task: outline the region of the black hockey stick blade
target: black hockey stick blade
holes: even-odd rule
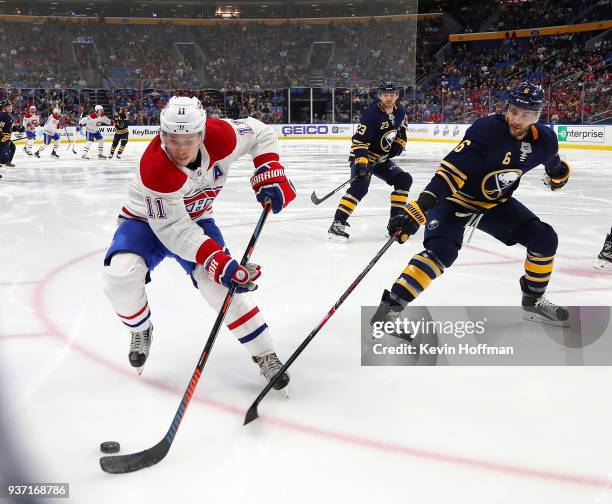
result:
[[[244,422],[243,425],[246,425],[255,420],[259,417],[257,408],[258,406],[258,402],[254,402],[249,408],[245,416]]]
[[[243,425],[247,424],[258,418],[258,406],[277,381],[287,370],[321,329],[334,314],[337,310],[383,255],[399,237],[399,230],[388,239],[388,240],[340,297],[319,324],[301,343],[276,374],[268,383],[254,401],[247,411]],[[401,237],[404,242],[409,237]]]
[[[350,183],[354,181],[359,175],[355,175],[334,189],[329,193],[321,198],[318,198],[315,193],[315,190],[311,195],[311,200],[313,204],[317,205],[329,198],[345,186]]]
[[[170,443],[164,438],[154,446],[146,450],[137,453],[122,455],[107,456],[100,458],[100,465],[103,471],[113,474],[120,474],[132,472],[155,465],[165,457],[170,448]]]
[[[313,191],[311,195],[311,199],[312,203],[316,205],[320,204],[323,200],[324,199],[319,199],[316,195],[315,191]]]

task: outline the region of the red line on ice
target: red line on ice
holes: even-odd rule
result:
[[[427,460],[435,462],[532,479],[579,485],[602,489],[608,488],[612,482],[602,478],[562,473],[531,468],[421,449],[395,443],[347,434],[266,415],[262,415],[260,419],[265,422],[289,430],[350,445]],[[104,250],[97,250],[68,261],[50,272],[35,289],[34,298],[35,313],[49,334],[65,344],[69,343],[74,349],[99,364],[132,380],[137,380],[155,388],[160,388],[178,396],[184,391],[141,377],[137,377],[132,370],[105,359],[74,340],[70,342],[68,338],[48,315],[44,305],[44,294],[50,283],[59,275],[69,268],[88,258],[101,254]],[[194,397],[193,400],[242,417],[245,412],[242,408],[210,399]]]

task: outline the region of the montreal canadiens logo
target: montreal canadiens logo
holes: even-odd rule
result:
[[[235,274],[236,278],[238,281],[242,281],[246,280],[246,274],[244,271],[240,270],[237,270]]]
[[[522,170],[512,169],[507,170],[501,170],[490,173],[484,178],[481,186],[484,197],[489,200],[497,200],[512,189],[520,178],[522,174]]]
[[[381,143],[381,149],[385,152],[389,152],[392,144],[397,134],[397,130],[390,130],[382,136],[380,143]]]

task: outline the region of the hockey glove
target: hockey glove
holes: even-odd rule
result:
[[[397,235],[397,241],[401,244],[407,241],[409,237],[415,234],[421,226],[425,224],[427,220],[426,215],[428,210],[437,203],[437,199],[433,194],[427,193],[421,193],[417,201],[412,201],[406,206],[402,208],[403,212],[391,218],[388,225],[388,230],[390,235]]]
[[[371,174],[368,163],[368,159],[364,157],[356,158],[354,164],[355,174],[358,175],[358,180],[363,180],[369,178]]]
[[[251,185],[256,194],[256,199],[264,207],[266,199],[270,199],[272,206],[272,210],[274,214],[278,213],[290,203],[296,196],[296,191],[292,183],[286,178],[284,168],[277,160],[272,160],[256,166],[255,174],[251,179]],[[257,157],[254,161],[256,163]]]
[[[257,289],[257,285],[255,282],[261,275],[261,269],[259,265],[253,263],[249,263],[244,267],[240,266],[238,262],[223,251],[220,250],[213,255],[204,266],[211,280],[228,288],[231,288],[233,284],[237,285],[236,293],[242,293]]]
[[[404,129],[403,133],[400,129],[391,145],[388,157],[393,158],[398,156],[404,151],[406,144],[406,134]]]
[[[549,171],[547,171],[542,180],[546,186],[550,188],[553,191],[559,190],[561,188],[567,183],[572,173],[572,168],[567,162],[562,160],[557,167]]]
[[[10,129],[14,132],[18,132],[21,133],[25,131],[25,127],[22,125],[15,125]]]

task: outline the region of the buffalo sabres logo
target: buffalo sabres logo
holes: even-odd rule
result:
[[[483,196],[489,200],[497,200],[512,189],[520,178],[522,174],[522,170],[512,169],[507,170],[501,170],[490,173],[483,179],[481,187]]]
[[[436,219],[434,219],[430,221],[427,226],[428,228],[428,230],[433,230],[439,227],[439,221]]]
[[[389,152],[392,144],[397,134],[397,130],[390,130],[382,136],[380,143],[382,151],[387,152]]]

